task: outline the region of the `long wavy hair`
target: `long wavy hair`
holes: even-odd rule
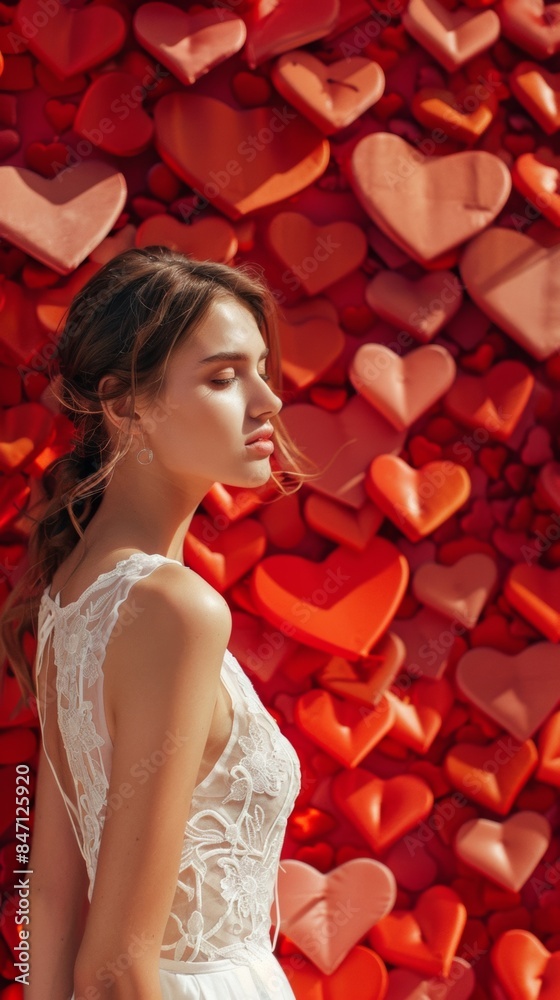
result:
[[[23,693],[18,708],[36,695],[32,660],[26,656],[27,636],[35,633],[41,595],[57,569],[74,548],[100,504],[112,472],[131,444],[131,437],[112,439],[103,417],[102,401],[130,399],[130,414],[134,413],[137,393],[151,403],[156,401],[164,382],[167,361],[175,348],[192,336],[217,298],[233,297],[250,311],[270,351],[268,360],[271,383],[277,393],[282,387],[275,300],[263,279],[247,266],[234,267],[210,261],[196,261],[160,245],[123,251],[101,267],[72,300],[49,367],[52,389],[62,411],[73,424],[72,450],[49,464],[42,478],[39,516],[24,512],[33,522],[28,540],[27,567],[13,587],[0,612],[0,656],[3,662],[0,686],[3,691],[6,657]],[[306,458],[290,439],[277,416],[273,421],[280,469],[272,474],[280,495],[295,490],[306,477]],[[98,385],[108,375],[103,392]]]

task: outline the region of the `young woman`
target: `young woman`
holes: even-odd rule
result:
[[[31,857],[31,972],[24,1000],[288,1000],[295,997],[270,941],[272,906],[285,827],[300,786],[299,760],[227,648],[232,621],[225,599],[183,563],[183,541],[196,508],[214,482],[254,488],[271,479],[271,452],[290,457],[278,418],[281,402],[268,379],[278,371],[273,299],[262,283],[244,270],[190,259],[158,246],[125,251],[101,268],[74,299],[57,346],[58,399],[76,427],[75,449],[48,469],[44,479],[47,501],[29,539],[29,570],[14,589],[3,613],[2,634],[10,663],[23,688],[36,693],[41,739]],[[36,621],[37,647],[32,673],[23,656],[23,634]]]

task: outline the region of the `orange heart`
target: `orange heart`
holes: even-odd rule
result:
[[[41,0],[22,0],[15,9],[14,30],[23,34],[26,44],[36,57],[61,81],[81,73],[107,60],[121,49],[126,39],[127,25],[121,14],[112,7],[93,4],[82,8],[73,9],[57,6],[54,16],[46,12]]]
[[[396,135],[380,132],[365,137],[355,146],[350,163],[350,180],[359,200],[376,225],[411,256],[421,263],[433,260],[469,239],[489,225],[504,205],[511,191],[511,178],[509,170],[500,158],[483,150],[466,151],[444,156],[427,156]],[[482,16],[494,13],[488,10]]]
[[[513,94],[545,132],[550,136],[560,128],[560,74],[551,72],[544,67],[528,61],[514,66],[509,77],[509,83]]]
[[[366,343],[359,347],[350,363],[349,376],[354,388],[398,430],[406,430],[442,396],[447,392],[455,379],[456,366],[450,351],[439,345],[425,345],[415,349],[402,358],[395,352],[382,344]]]
[[[548,820],[538,813],[530,811],[519,811],[502,822],[481,818],[470,820],[461,826],[454,839],[454,851],[461,860],[501,886],[513,892],[520,891],[549,847],[552,831]]]
[[[0,185],[3,195],[0,211],[0,234],[25,252],[61,274],[67,274],[74,270],[107,234],[120,214],[126,200],[127,190],[124,176],[110,165],[97,161],[85,161],[58,175],[56,179],[47,180],[24,167],[0,166]]]
[[[345,343],[344,335],[338,325],[327,320],[316,318],[294,325],[279,321],[279,331],[282,361],[282,371],[299,389],[304,388],[318,380],[331,366],[341,354]]]
[[[443,523],[466,502],[470,494],[471,486],[469,475],[463,467],[451,461],[437,461],[429,462],[417,470],[408,465],[404,460],[396,456],[384,454],[374,459],[370,467],[365,486],[374,501],[403,533],[412,541],[417,541],[429,534]]]
[[[375,455],[401,451],[406,435],[397,431],[364,400],[356,395],[337,413],[329,413],[309,404],[295,404],[285,408],[282,414],[283,422],[294,441],[310,458],[317,466],[320,475],[312,480],[312,489],[352,508],[360,508],[366,500],[364,485],[367,466]]]
[[[150,145],[153,135],[153,119],[144,109],[141,102],[131,96],[137,93],[139,79],[131,73],[114,72],[99,75],[90,85],[83,96],[75,117],[73,128],[76,133],[103,150],[117,156],[134,156],[142,152]]]
[[[518,564],[511,569],[504,585],[504,593],[511,604],[517,610],[553,643],[560,641],[560,569],[548,570],[542,566]]]
[[[331,787],[334,800],[341,811],[353,824],[377,854],[381,854],[429,815],[434,801],[433,794],[424,780],[414,775],[401,775],[384,781],[363,768],[342,771],[332,779]]]
[[[534,387],[535,380],[530,370],[521,362],[512,359],[500,362],[480,376],[476,376],[460,373],[444,400],[445,409],[452,417],[470,427],[483,428],[490,436],[502,441],[506,440],[511,436],[524,412]]]
[[[560,226],[560,196],[558,192],[560,180],[560,158],[554,155],[551,150],[545,147],[537,149],[534,153],[525,153],[517,158],[512,167],[512,178],[514,186],[526,197],[539,208],[542,214],[556,226]]]
[[[490,955],[493,968],[500,982],[510,997],[520,1000],[533,1000],[540,995],[541,1000],[546,1000],[547,995],[551,1000],[560,993],[560,951],[550,953],[539,939],[526,929],[510,929],[501,934],[493,946]],[[534,989],[539,989],[538,995]]]
[[[552,784],[556,787],[560,787],[560,712],[555,712],[549,719],[540,732],[538,741],[539,761],[536,775],[538,780]]]
[[[240,112],[211,97],[176,92],[167,94],[158,101],[154,110],[156,148],[161,157],[179,176],[219,209],[234,220],[258,209],[290,197],[320,177],[326,168],[329,160],[329,143],[317,130],[286,105],[282,107],[260,107]]]
[[[327,874],[322,874],[307,864],[289,859],[284,861],[279,874],[278,889],[280,904],[282,932],[326,974],[331,974],[338,968],[356,943],[364,937],[367,931],[393,908],[397,892],[395,880],[390,868],[370,858],[355,858],[335,868]],[[332,920],[337,924],[337,935],[326,936],[323,932],[324,926]],[[336,919],[343,909],[347,916],[343,922]]]
[[[299,697],[295,707],[295,719],[298,725],[306,735],[334,758],[348,768],[355,768],[390,730],[394,721],[394,712],[387,698],[382,696],[376,706],[368,710],[361,705],[346,701],[324,690],[311,689]]]
[[[443,678],[439,680],[417,680],[413,686],[410,696],[406,695],[402,698],[391,692],[387,692],[387,698],[393,709],[394,715],[394,723],[390,734],[392,738],[420,754],[426,754],[438,734],[453,704],[453,693],[447,680]]]
[[[459,310],[463,301],[462,285],[454,273],[447,270],[439,270],[412,281],[401,274],[383,269],[376,274],[366,288],[366,300],[374,312],[394,325],[411,332],[419,341],[426,342],[432,339],[437,333]]]
[[[238,243],[235,231],[227,220],[217,216],[209,217],[195,221],[190,225],[186,225],[167,215],[156,214],[143,221],[136,231],[135,244],[138,248],[157,244],[162,244],[173,250],[177,250],[199,260],[212,260],[220,262],[231,262],[238,250]]]
[[[500,21],[495,12],[490,10],[476,14],[464,7],[452,10],[435,0],[410,0],[402,15],[402,23],[408,32],[436,59],[451,73],[475,56],[488,48],[498,39],[500,32]]]
[[[471,628],[475,625],[485,604],[497,581],[497,567],[494,559],[483,553],[472,553],[463,557],[451,566],[446,566],[435,563],[424,563],[415,571],[412,588],[414,595],[419,601],[436,611]]]
[[[508,736],[501,738],[483,746],[469,743],[458,743],[449,750],[444,761],[445,773],[451,784],[473,801],[502,815],[508,815],[518,795],[534,771],[538,763],[538,754],[534,743],[530,740],[521,743]]]
[[[367,241],[363,230],[351,222],[331,222],[325,227],[317,226],[305,216],[296,212],[279,212],[272,218],[267,230],[267,240],[272,250],[288,270],[283,273],[282,278],[291,289],[303,288],[307,295],[315,295],[350,273],[361,265],[367,253]]]
[[[261,614],[274,625],[289,625],[291,636],[316,648],[353,659],[367,656],[373,646],[387,629],[400,603],[408,581],[408,563],[393,545],[384,539],[376,538],[363,552],[357,553],[347,548],[338,547],[321,563],[314,563],[298,556],[276,555],[263,559],[253,572],[251,579],[251,592]]]
[[[296,996],[302,1000],[337,1000],[341,997],[352,996],[352,1000],[384,1000],[387,992],[388,977],[386,968],[381,959],[371,949],[359,946],[354,947],[338,968],[328,976],[323,975],[315,965],[298,954],[294,959],[280,957],[280,963]]]
[[[334,693],[348,699],[370,707],[378,703],[382,695],[393,681],[404,660],[406,650],[404,644],[394,633],[387,632],[376,646],[371,657],[352,663],[340,657],[333,657],[318,673],[318,679],[321,686]]]
[[[304,45],[323,37],[336,28],[339,12],[339,0],[306,0],[305,5],[298,0],[283,0],[282,4],[269,3],[261,6],[246,18],[248,30],[244,54],[251,69],[273,56]]]
[[[285,53],[272,67],[271,76],[277,90],[323,132],[329,135],[349,125],[381,97],[385,84],[385,77],[382,68],[370,59],[354,56],[326,65],[310,53],[299,50]]]
[[[198,573],[220,592],[225,591],[255,565],[265,552],[266,546],[266,533],[260,523],[249,518],[229,526],[225,531],[208,533],[208,523],[202,515],[194,515],[184,542],[184,556],[186,564]]]
[[[188,13],[170,4],[162,2],[149,2],[141,5],[136,9],[133,20],[134,35],[143,47],[172,72],[183,85],[190,85],[211,69],[240,50],[245,42],[246,28],[243,20],[225,8],[215,8]]]
[[[502,33],[522,49],[528,52],[537,59],[544,59],[555,54],[560,48],[560,5],[556,3],[546,5],[542,0],[500,0],[496,7],[496,12],[500,18]]]
[[[422,893],[413,911],[395,910],[369,931],[368,937],[375,949],[386,961],[432,975],[448,976],[467,918],[467,910],[456,893],[446,886],[434,885]]]
[[[560,699],[560,675],[558,669],[558,647],[551,643],[539,642],[531,645],[516,655],[507,655],[495,648],[482,646],[468,650],[457,663],[456,680],[459,688],[466,697],[486,714],[522,742],[531,737],[554,709]]]
[[[334,501],[325,496],[310,494],[304,502],[304,513],[306,521],[313,530],[340,544],[347,545],[359,551],[363,550],[370,542],[376,533],[383,519],[383,514],[368,500],[359,510],[353,511]]]
[[[451,91],[438,88],[422,88],[415,93],[411,103],[411,111],[417,120],[429,128],[436,128],[441,126],[450,139],[473,144],[488,129],[495,117],[498,106],[497,97],[490,93],[483,101],[478,97],[479,89],[478,84],[465,88],[460,99]],[[470,106],[472,110],[462,110]]]
[[[460,261],[460,272],[470,295],[484,312],[535,358],[542,361],[560,348],[560,331],[555,318],[548,309],[534,310],[534,302],[553,302],[556,298],[558,262],[560,258],[560,243],[546,248],[529,236],[509,229],[493,228],[475,238],[466,248]]]

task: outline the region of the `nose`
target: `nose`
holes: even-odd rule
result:
[[[258,376],[258,390],[254,395],[252,403],[252,411],[255,416],[274,416],[278,414],[283,405],[282,400],[277,396],[268,383]]]

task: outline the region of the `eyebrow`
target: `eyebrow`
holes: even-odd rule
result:
[[[198,364],[202,365],[210,362],[221,361],[240,361],[245,362],[251,359],[245,354],[237,352],[232,352],[222,351],[199,361]],[[261,354],[258,360],[260,361],[267,357],[269,353],[269,348],[267,347]]]

